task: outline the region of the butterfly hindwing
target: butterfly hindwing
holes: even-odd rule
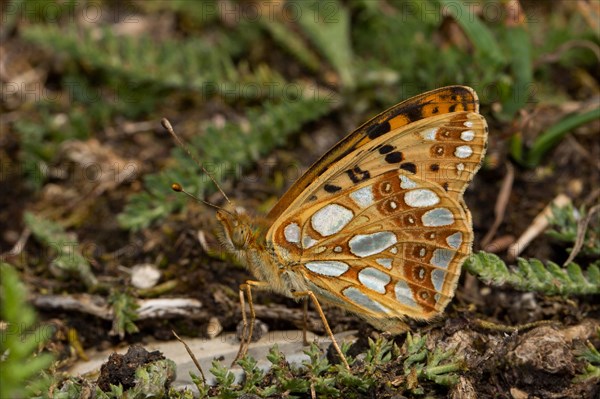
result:
[[[468,228],[466,215],[460,204],[448,196],[438,185],[407,175],[403,170],[391,171],[357,185],[324,202],[315,204],[298,214],[291,215],[272,238],[288,255],[297,259],[295,272],[305,277],[322,298],[331,302],[346,301],[346,307],[364,317],[389,323],[389,319],[400,319],[406,316],[419,319],[428,319],[441,312],[451,298],[460,273],[460,266],[470,250],[473,235]]]

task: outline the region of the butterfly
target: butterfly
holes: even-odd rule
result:
[[[322,156],[283,196],[264,219],[254,218],[244,213],[217,210],[217,219],[222,223],[222,244],[241,261],[256,278],[240,286],[244,331],[238,358],[246,353],[255,319],[251,293],[253,288],[273,291],[291,298],[311,297],[338,354],[348,368],[347,362],[335,340],[319,302],[337,306],[361,317],[375,327],[395,334],[408,330],[406,319],[430,320],[441,314],[454,295],[463,262],[470,255],[473,239],[471,215],[463,199],[463,193],[480,166],[486,150],[488,130],[485,119],[479,113],[478,97],[473,89],[463,86],[449,86],[430,91],[404,101],[381,113],[359,127]],[[250,322],[245,318],[245,297],[249,302]]]

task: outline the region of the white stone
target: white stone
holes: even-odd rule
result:
[[[131,282],[133,286],[139,289],[148,289],[154,287],[159,280],[161,276],[161,271],[157,267],[152,264],[140,264],[132,267],[131,272]]]

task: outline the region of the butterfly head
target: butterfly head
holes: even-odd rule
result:
[[[230,212],[223,210],[219,210],[217,213],[217,219],[221,222],[223,229],[223,244],[230,247],[232,249],[237,251],[245,249],[248,245],[252,238],[253,232],[249,222],[248,217],[244,214],[236,212]]]

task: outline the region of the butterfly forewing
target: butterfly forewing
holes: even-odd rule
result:
[[[417,121],[444,114],[464,111],[479,112],[479,100],[474,90],[465,86],[449,86],[430,91],[411,98],[398,104],[379,114],[363,124],[341,141],[318,160],[293,186],[280,200],[269,213],[268,218],[274,220],[287,210],[290,203],[290,199],[313,184],[313,181],[323,175],[343,158],[351,154],[355,154],[360,148],[384,135]],[[360,170],[355,173],[360,177]]]
[[[307,201],[325,198],[345,187],[349,187],[363,180],[375,177],[389,170],[400,169],[409,174],[417,175],[421,179],[438,183],[452,198],[459,199],[480,165],[485,148],[486,136],[486,125],[482,115],[464,112],[428,118],[392,132],[367,145],[346,159],[342,160],[330,170],[337,172],[333,175],[325,175],[317,189],[313,183],[313,189],[304,193],[310,196],[300,201]]]

